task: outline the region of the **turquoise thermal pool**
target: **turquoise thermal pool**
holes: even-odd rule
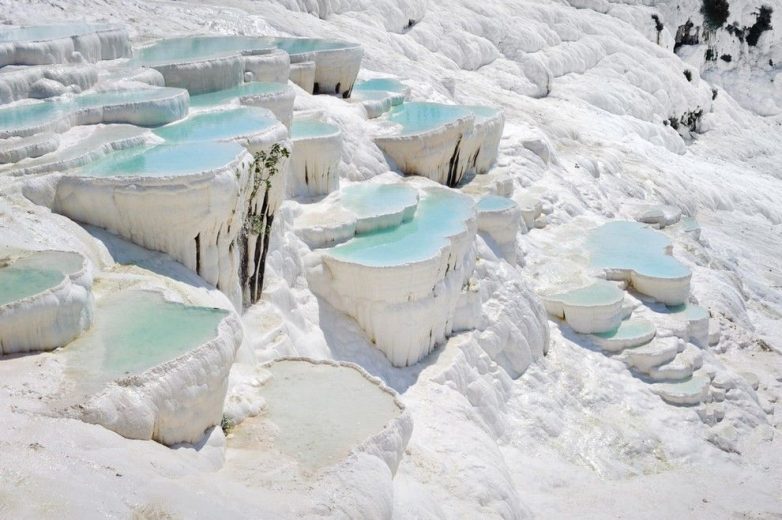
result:
[[[710,318],[707,310],[695,304],[686,303],[680,305],[670,306],[666,306],[666,313],[682,318],[688,321],[696,321]]]
[[[95,324],[88,332],[68,345],[64,352],[67,357],[69,368],[90,391],[97,391],[103,384],[120,377],[137,374],[171,360],[212,340],[217,336],[219,323],[229,314],[226,310],[190,306],[165,301],[160,293],[145,291],[127,291],[113,294],[98,303]]]
[[[258,449],[258,435],[274,435],[271,444],[281,452],[297,460],[305,470],[313,470],[336,463],[348,456],[351,450],[382,430],[392,420],[402,413],[392,394],[383,390],[353,367],[319,364],[296,360],[279,360],[268,366],[271,377],[261,390],[267,406],[262,415],[244,422],[236,428],[230,442],[234,448]],[[274,424],[273,428],[261,427],[265,422]]]
[[[631,270],[643,276],[665,279],[678,279],[690,276],[690,270],[674,258],[664,253],[671,243],[665,235],[637,222],[618,221],[605,224],[590,233],[587,240],[587,246],[590,251],[592,266],[612,270]]]
[[[54,251],[40,251],[31,254],[16,261],[10,265],[0,269],[0,306],[35,295],[59,285],[66,276],[82,270],[84,259],[77,253]]]
[[[288,53],[289,55],[293,55],[332,50],[337,50],[357,47],[360,45],[341,41],[309,38],[267,38],[269,44]]]
[[[157,177],[179,176],[202,173],[226,167],[244,152],[244,148],[239,144],[231,142],[206,142],[175,144],[163,144],[150,147],[139,147],[115,152],[78,170],[78,175],[89,177],[111,177],[124,176]]]
[[[516,203],[512,200],[506,197],[492,195],[488,195],[481,198],[478,202],[476,206],[479,212],[494,212],[512,209],[516,207]]]
[[[638,338],[649,336],[654,334],[656,330],[653,323],[645,319],[629,319],[621,322],[617,328],[606,332],[595,333],[600,339],[619,341],[624,340],[632,340]]]
[[[623,298],[623,292],[612,283],[600,280],[586,287],[577,289],[550,297],[568,305],[575,306],[590,306],[607,305],[615,302]]]
[[[394,108],[389,112],[388,119],[392,122],[402,126],[402,135],[409,135],[431,131],[462,118],[469,117],[473,113],[464,107],[456,105],[449,105],[425,102],[408,102]]]
[[[399,80],[388,78],[379,78],[365,81],[357,82],[354,87],[353,91],[376,92],[376,91],[383,92],[403,93],[406,87]]]
[[[178,143],[221,140],[253,135],[264,131],[279,123],[268,110],[251,107],[239,107],[232,109],[201,113],[191,116],[184,120],[156,129],[154,133],[171,143]]]
[[[269,51],[273,47],[267,39],[255,37],[239,36],[203,36],[199,37],[187,37],[167,39],[137,50],[134,60],[141,65],[151,66],[219,58],[248,52]]]
[[[329,136],[340,132],[339,128],[333,125],[314,120],[297,120],[292,123],[290,134],[292,139],[296,139],[318,137]]]
[[[492,118],[498,116],[502,111],[499,107],[471,105],[473,106],[464,106],[463,108],[475,115],[478,120],[483,120]]]
[[[280,83],[258,82],[247,82],[232,88],[207,93],[191,96],[190,103],[190,107],[206,107],[224,104],[248,96],[255,96],[279,93],[286,91],[287,85]]]
[[[29,103],[10,107],[0,108],[0,131],[10,132],[15,130],[33,127],[39,125],[44,124],[67,114],[70,108],[67,103],[47,101]]]
[[[341,192],[341,202],[343,206],[354,213],[359,219],[398,212],[410,207],[414,210],[418,200],[417,189],[401,184],[381,184],[361,183],[345,187]]]
[[[449,243],[448,238],[464,231],[466,222],[473,212],[473,201],[462,195],[444,190],[430,190],[422,195],[413,219],[394,228],[379,230],[360,235],[345,243],[328,250],[328,254],[337,259],[374,267],[391,266],[424,261],[433,257]]]
[[[113,29],[116,27],[109,25],[103,24],[69,23],[71,24],[60,24],[29,26],[5,29],[0,29],[0,42],[29,41],[42,41],[66,38],[99,32]]]

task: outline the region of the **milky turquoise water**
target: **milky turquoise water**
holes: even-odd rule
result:
[[[231,142],[221,143],[220,142],[191,142],[179,144],[163,144],[150,147],[138,147],[114,152],[78,170],[79,175],[91,177],[136,176],[147,177],[160,177],[195,174],[220,168],[229,164],[241,154],[244,149],[241,145]]]
[[[290,134],[292,139],[323,136],[332,135],[340,131],[338,127],[318,121],[312,120],[294,120],[291,127]]]
[[[397,265],[421,261],[431,258],[443,247],[449,245],[446,237],[456,235],[464,229],[464,222],[471,216],[473,203],[468,197],[445,190],[432,190],[422,195],[413,219],[394,228],[375,231],[361,235],[345,243],[328,250],[328,254],[338,259],[376,267]]]
[[[0,268],[0,305],[4,305],[16,301],[38,294],[59,284],[64,280],[65,275],[57,270],[46,270],[30,268],[26,268],[22,269],[13,267]]]
[[[341,201],[343,206],[351,211],[361,218],[398,212],[405,208],[417,204],[417,189],[401,184],[382,184],[360,183],[343,188],[341,194]]]
[[[600,280],[589,286],[571,291],[555,296],[555,298],[567,304],[577,306],[584,306],[605,305],[613,303],[622,297],[623,292],[612,283]]]
[[[134,61],[144,65],[151,66],[213,58],[235,55],[244,51],[255,51],[273,48],[270,42],[264,38],[241,36],[198,36],[166,39],[136,51]]]
[[[380,78],[357,82],[354,86],[354,91],[375,91],[401,93],[405,91],[405,86],[398,80],[390,78]]]
[[[0,130],[11,130],[31,127],[46,123],[54,119],[62,116],[68,113],[69,107],[63,103],[45,101],[3,108],[0,108]]]
[[[58,24],[33,26],[5,29],[0,30],[0,42],[21,41],[36,41],[57,39],[86,34],[104,30],[111,28],[111,26],[104,24],[67,23],[69,24]]]
[[[175,95],[182,91],[179,89],[167,88],[151,88],[134,90],[99,92],[83,94],[72,98],[32,103],[3,108],[0,109],[0,130],[9,130],[22,129],[46,123],[80,109],[94,108],[129,103],[139,103],[162,99]]]
[[[463,117],[469,116],[471,112],[462,106],[423,102],[409,102],[398,106],[389,111],[388,119],[393,122],[402,125],[402,135],[406,135],[424,132],[432,130]]]
[[[19,259],[9,266],[0,269],[0,306],[5,304],[35,295],[60,284],[66,276],[81,270],[84,262],[83,257],[77,253],[56,251],[38,251]]]
[[[516,203],[512,200],[508,198],[494,195],[487,195],[480,199],[477,204],[477,208],[479,212],[484,211],[490,212],[493,211],[502,211],[516,207]]]
[[[228,139],[256,134],[268,129],[277,124],[277,120],[266,110],[253,107],[238,107],[232,109],[209,112],[192,115],[184,120],[157,129],[153,132],[170,143],[181,143]]]
[[[76,372],[86,386],[96,386],[122,376],[138,374],[150,368],[171,360],[216,338],[218,326],[229,312],[218,309],[189,306],[177,303],[166,302],[160,294],[146,291],[123,291],[101,300],[97,306],[94,325],[88,332],[67,346],[64,352],[72,372]]]
[[[600,227],[590,233],[587,240],[587,246],[590,252],[592,265],[596,267],[607,269],[628,269],[649,277],[669,279],[681,278],[690,274],[690,270],[673,257],[665,254],[665,248],[670,244],[670,240],[662,233],[651,229],[641,223],[626,221],[613,221]]]
[[[684,304],[673,306],[667,306],[666,309],[668,313],[680,316],[689,321],[695,321],[709,318],[709,314],[707,310],[695,304],[686,303]]]
[[[273,45],[291,55],[313,52],[323,50],[334,50],[355,47],[359,45],[340,41],[308,38],[270,38],[268,41]]]
[[[694,231],[700,229],[700,225],[695,217],[682,217],[681,221],[682,229],[687,232]]]
[[[655,326],[649,321],[645,319],[630,319],[622,321],[616,329],[610,331],[594,334],[597,336],[605,339],[620,340],[628,340],[645,337],[655,332]]]
[[[287,86],[282,83],[252,82],[248,82],[235,87],[218,91],[191,96],[190,103],[190,107],[205,107],[225,104],[245,96],[249,96],[283,92]]]

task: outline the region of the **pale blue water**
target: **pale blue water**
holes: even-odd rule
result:
[[[139,147],[115,152],[78,170],[78,175],[96,177],[130,176],[153,177],[160,177],[195,174],[223,167],[230,163],[245,149],[237,143],[198,142],[179,144],[165,144],[148,147]]]
[[[27,128],[34,126],[40,125],[67,114],[69,110],[69,105],[62,103],[45,101],[9,107],[0,108],[0,130],[4,131],[8,131]]]
[[[240,107],[236,108],[192,115],[184,120],[156,129],[154,133],[171,143],[195,142],[227,139],[249,135],[261,132],[277,124],[277,120],[266,110],[252,107]]]
[[[613,284],[605,281],[600,280],[586,287],[560,294],[553,297],[567,304],[577,306],[583,306],[606,305],[617,301],[617,299],[622,297],[623,292]]]
[[[391,213],[416,204],[417,200],[417,190],[408,186],[400,184],[377,184],[359,183],[347,187],[342,190],[341,199],[342,205],[353,212],[360,218]]]
[[[0,306],[38,294],[59,284],[64,280],[65,275],[57,270],[49,269],[19,268],[13,266],[0,269]]]
[[[292,139],[332,135],[340,131],[338,127],[318,121],[310,120],[295,120],[292,124],[290,134]]]
[[[0,305],[2,305],[40,293],[61,283],[65,277],[82,269],[84,260],[80,254],[72,252],[50,251],[37,251],[17,260],[9,266],[0,269]]]
[[[134,62],[149,66],[230,56],[245,51],[255,51],[273,48],[268,40],[263,38],[242,36],[198,36],[167,39],[137,50],[135,54]]]
[[[655,332],[655,325],[646,319],[630,319],[621,322],[619,326],[615,329],[607,332],[597,333],[594,335],[606,339],[625,340],[645,337]]]
[[[606,224],[591,232],[587,240],[587,246],[591,254],[591,261],[594,266],[607,269],[630,269],[640,274],[656,278],[681,278],[690,274],[690,270],[671,256],[665,254],[664,250],[670,243],[669,239],[662,233],[655,231],[640,223],[625,221],[615,221]]]
[[[464,229],[464,222],[471,215],[473,203],[470,199],[462,195],[444,190],[435,190],[424,194],[419,202],[416,213],[413,219],[395,228],[380,230],[361,235],[343,244],[330,249],[328,254],[339,259],[375,267],[405,264],[429,259],[448,243],[446,237],[457,234]]]
[[[463,117],[470,115],[470,111],[461,106],[424,102],[408,102],[393,108],[389,113],[388,117],[390,121],[402,125],[402,136],[430,131]]]
[[[700,320],[709,318],[709,314],[707,310],[695,304],[686,303],[684,304],[673,306],[666,306],[667,313],[676,315],[680,315],[685,319],[689,321]]]
[[[480,199],[477,204],[477,208],[479,212],[485,211],[489,212],[496,211],[502,211],[516,207],[516,203],[512,200],[506,197],[491,195],[487,195]]]
[[[380,78],[357,82],[354,86],[354,91],[376,91],[402,93],[405,89],[405,86],[398,80],[390,78]]]
[[[0,42],[21,41],[37,41],[48,40],[71,37],[104,30],[111,28],[111,26],[104,24],[67,23],[61,24],[30,26],[0,30]]]
[[[176,95],[184,91],[181,89],[162,87],[160,88],[147,88],[128,90],[100,92],[88,93],[74,97],[70,102],[71,107],[79,109],[134,103],[139,103],[168,98]],[[67,101],[62,103],[67,106]]]
[[[306,38],[271,38],[267,40],[273,45],[291,55],[313,52],[323,50],[332,50],[350,48],[359,46],[357,44],[333,40]]]
[[[225,104],[241,97],[281,92],[285,90],[286,85],[282,83],[252,82],[248,82],[232,88],[208,93],[191,96],[190,103],[190,107],[205,107]]]
[[[82,383],[92,387],[126,375],[139,374],[145,370],[171,360],[215,338],[219,324],[228,314],[226,310],[189,306],[177,303],[166,302],[160,294],[146,291],[125,291],[106,298],[98,303],[93,327],[87,333],[68,345],[64,352],[73,371],[78,372]]]

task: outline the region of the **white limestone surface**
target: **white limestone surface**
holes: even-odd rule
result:
[[[93,321],[92,268],[88,260],[78,253],[48,250],[29,252],[3,259],[0,269],[0,355],[26,352],[51,350],[65,345],[90,327]]]
[[[0,103],[10,103],[32,97],[37,99],[70,93],[79,93],[94,86],[98,80],[98,72],[96,66],[88,64],[70,64],[66,65],[51,65],[28,67],[21,67],[13,70],[5,71],[0,75]],[[48,95],[39,87],[47,85]]]
[[[286,190],[289,197],[310,197],[328,194],[339,187],[339,167],[342,151],[342,134],[339,127],[311,119],[300,119],[293,122],[291,129],[291,138],[292,144],[290,168]]]
[[[0,33],[0,67],[8,65],[42,65],[64,63],[95,62],[101,60],[110,60],[127,57],[132,53],[127,28],[117,25],[77,23],[58,24],[4,28]]]
[[[510,199],[493,195],[483,196],[477,203],[478,217],[478,230],[488,235],[495,242],[504,258],[510,262],[515,262],[517,257],[517,236],[521,228],[522,212],[518,205]]]

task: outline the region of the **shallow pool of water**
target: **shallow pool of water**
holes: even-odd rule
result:
[[[467,220],[473,211],[473,201],[467,197],[450,191],[438,189],[424,192],[421,197],[414,218],[394,228],[379,230],[363,234],[343,244],[328,250],[328,254],[339,259],[375,267],[397,265],[421,261],[431,258],[442,248],[447,246],[449,242],[447,238],[463,231]]]
[[[358,183],[344,188],[341,193],[341,201],[343,206],[353,212],[359,219],[378,215],[383,215],[400,211],[407,207],[417,204],[418,194],[417,189],[401,184]]]
[[[238,107],[233,109],[214,111],[192,115],[184,120],[156,129],[154,133],[171,143],[180,143],[219,140],[235,138],[259,133],[277,124],[276,118],[266,110],[252,107]]]
[[[516,203],[512,200],[506,197],[492,195],[488,195],[481,198],[478,202],[476,206],[479,212],[484,211],[488,212],[508,210],[516,207]]]
[[[226,310],[190,306],[165,301],[159,293],[147,291],[123,291],[102,299],[97,306],[94,325],[87,333],[68,345],[64,351],[70,372],[92,391],[109,381],[122,376],[133,375],[173,359],[208,342],[217,336],[218,325],[228,314]]]
[[[430,131],[472,114],[464,107],[457,105],[449,105],[425,102],[408,102],[393,108],[388,115],[389,120],[402,126],[402,135],[406,135]]]
[[[649,228],[641,223],[626,221],[615,221],[603,225],[590,233],[587,240],[587,246],[591,255],[591,261],[594,266],[605,269],[613,269],[632,270],[640,274],[656,278],[681,278],[690,275],[690,270],[670,255],[665,254],[665,249],[670,245],[670,241],[664,234]]]
[[[291,138],[295,139],[313,137],[318,137],[332,135],[339,132],[339,127],[315,120],[294,120],[291,127]]]
[[[111,29],[112,26],[105,24],[68,23],[66,24],[60,24],[29,26],[5,29],[0,30],[0,42],[25,41],[40,41],[66,38]]]
[[[12,266],[10,267],[0,268],[0,305],[4,305],[16,301],[38,294],[59,284],[64,280],[65,276],[62,272],[52,269],[20,268]]]
[[[629,340],[644,337],[654,333],[656,329],[653,323],[645,319],[629,319],[621,322],[617,328],[607,332],[597,333],[595,335],[603,339],[618,340]]]
[[[407,88],[398,80],[390,78],[379,78],[357,82],[354,86],[354,91],[375,91],[401,93]]]
[[[77,175],[92,177],[104,177],[127,176],[154,177],[177,176],[202,173],[224,167],[236,159],[245,150],[241,145],[231,142],[224,143],[204,142],[173,144],[164,144],[148,147],[138,147],[114,152],[78,170]]]
[[[268,38],[269,43],[291,55],[306,53],[324,50],[333,50],[349,48],[359,46],[356,44],[334,40],[307,38]]]
[[[245,52],[267,50],[273,47],[266,39],[256,37],[238,36],[197,36],[166,39],[140,49],[136,51],[134,61],[144,65],[151,66],[223,57]]]
[[[56,118],[66,115],[70,109],[69,105],[65,103],[45,101],[0,108],[0,130],[5,131],[32,127],[49,122]]]
[[[623,293],[615,284],[602,280],[598,281],[586,287],[577,289],[552,297],[569,305],[580,306],[608,305],[615,302],[623,297]]]
[[[286,85],[282,83],[258,82],[247,82],[232,88],[191,96],[190,103],[190,107],[205,107],[225,104],[245,96],[261,95],[282,92],[286,89]]]

